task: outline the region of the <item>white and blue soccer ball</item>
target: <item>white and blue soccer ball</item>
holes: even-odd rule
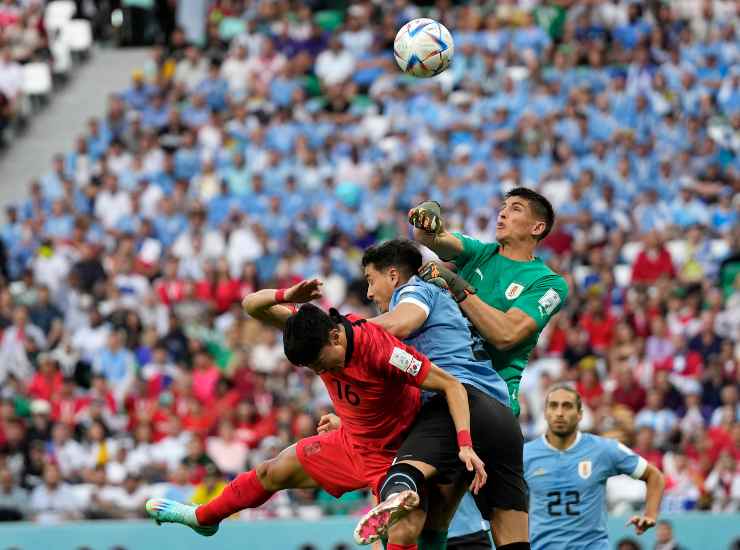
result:
[[[402,71],[416,77],[426,78],[436,76],[449,67],[454,51],[454,45],[452,37],[448,29],[440,23],[430,18],[420,18],[409,21],[401,27],[396,36],[394,43],[394,57]]]

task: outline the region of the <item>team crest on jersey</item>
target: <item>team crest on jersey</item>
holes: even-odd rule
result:
[[[592,463],[590,460],[587,460],[579,462],[578,467],[578,472],[579,476],[583,479],[587,479],[591,476],[592,470]]]
[[[505,292],[505,296],[508,300],[512,300],[518,297],[522,293],[524,286],[520,284],[512,282],[507,288]]]

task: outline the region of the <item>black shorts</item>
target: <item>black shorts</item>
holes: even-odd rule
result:
[[[475,451],[484,463],[487,474],[487,482],[474,498],[483,518],[488,519],[494,508],[528,512],[528,490],[523,474],[523,437],[518,422],[510,409],[480,390],[468,385],[464,385],[468,395],[471,419],[471,434]],[[449,482],[463,474],[469,475],[458,456],[457,434],[445,397],[440,394],[432,397],[423,405],[397,455],[397,460],[417,460],[435,467],[442,481]]]
[[[490,541],[490,537],[486,531],[480,531],[478,532],[453,538],[447,539],[447,550],[491,550],[493,547]]]

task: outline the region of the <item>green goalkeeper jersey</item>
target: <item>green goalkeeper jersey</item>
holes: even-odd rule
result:
[[[504,312],[512,308],[518,308],[531,317],[537,323],[537,331],[519,344],[508,350],[500,350],[473,331],[478,353],[487,354],[498,372],[507,384],[514,413],[519,414],[518,392],[523,371],[543,329],[551,317],[560,310],[568,295],[568,288],[564,278],[554,272],[538,258],[528,261],[516,261],[499,255],[499,243],[485,243],[459,233],[453,233],[463,244],[463,250],[454,260],[460,275],[475,288],[480,299],[494,308]]]

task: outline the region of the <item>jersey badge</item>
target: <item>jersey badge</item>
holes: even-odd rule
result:
[[[402,371],[415,377],[420,371],[422,364],[421,360],[416,359],[413,355],[398,347],[394,347],[390,360],[389,359],[390,364]]]
[[[578,467],[578,472],[579,476],[583,479],[587,479],[591,476],[592,472],[592,463],[590,460],[587,460],[579,462]]]
[[[544,317],[551,314],[560,303],[561,299],[558,293],[553,289],[551,288],[546,291],[538,301],[538,305],[541,317]]]
[[[539,468],[535,470],[532,475],[535,476],[541,476],[546,474],[546,472],[544,468]]]
[[[524,286],[520,284],[512,282],[507,288],[505,292],[505,297],[509,300],[513,300],[520,296],[524,288]]]

